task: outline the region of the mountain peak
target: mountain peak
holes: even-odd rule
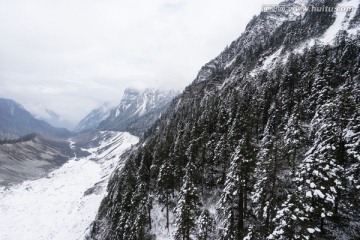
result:
[[[136,134],[141,134],[157,119],[166,108],[172,99],[180,93],[174,90],[163,90],[152,88],[140,89],[128,88],[124,90],[124,94],[120,103],[117,107],[112,110],[107,118],[99,124],[99,129],[104,130],[110,130],[129,131]]]
[[[15,113],[13,112],[15,108],[25,110],[25,109],[22,105],[15,101],[11,99],[1,98],[0,99],[0,105],[5,106],[7,106],[10,111],[13,113],[11,113],[12,115]]]
[[[80,132],[99,127],[100,122],[104,120],[110,115],[110,111],[114,108],[110,103],[105,103],[98,108],[97,108],[91,111],[86,117],[81,120],[75,128],[75,132]]]

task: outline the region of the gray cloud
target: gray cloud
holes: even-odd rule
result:
[[[226,45],[239,36],[252,16],[259,13],[263,2],[259,0],[244,3],[238,0],[114,0],[56,0],[52,1],[42,0],[0,0],[0,97],[11,98],[23,104],[32,112],[42,116],[46,109],[51,109],[74,125],[90,110],[104,102],[119,103],[123,89],[127,87],[150,87],[182,89],[194,79],[201,66],[213,58],[224,49]],[[280,0],[270,0],[265,3],[276,3]]]

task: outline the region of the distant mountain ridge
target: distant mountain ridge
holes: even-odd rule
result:
[[[72,133],[66,129],[62,128],[58,128],[54,127],[42,120],[37,119],[20,104],[12,100],[8,99],[0,98],[0,138],[18,138],[31,133],[37,133],[42,135],[64,137],[68,136]]]
[[[98,108],[91,111],[86,117],[81,120],[75,128],[74,130],[77,132],[81,132],[87,130],[97,128],[101,122],[107,118],[110,114],[110,111],[114,108],[107,104],[103,104],[102,106]]]
[[[139,90],[137,89],[129,88],[125,89],[123,97],[120,103],[116,108],[112,110],[107,118],[99,124],[98,130],[106,130],[127,131],[136,135],[140,135],[146,131],[161,115],[166,109],[172,99],[180,93],[174,90],[164,91],[166,90],[151,89]]]
[[[76,128],[76,131],[82,131],[91,129],[117,131],[127,131],[138,136],[143,134],[161,115],[166,109],[169,104],[180,92],[173,90],[168,90],[148,89],[140,90],[132,88],[125,89],[124,94],[120,103],[117,107],[113,108],[108,107],[104,107],[94,110],[90,113],[82,120],[80,122]]]

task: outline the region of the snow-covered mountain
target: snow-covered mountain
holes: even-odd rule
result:
[[[18,103],[12,100],[8,99],[0,99],[0,139],[9,138],[16,138],[32,133],[37,133],[42,135],[53,136],[69,136],[70,132],[66,129],[53,127],[49,124],[44,121],[35,118],[22,106]]]
[[[239,76],[244,77],[243,74],[246,72],[252,76],[262,70],[267,70],[278,63],[285,62],[290,53],[300,53],[304,48],[308,48],[316,44],[332,44],[338,33],[345,31],[349,34],[355,35],[360,28],[358,17],[359,13],[357,0],[338,0],[330,2],[306,0],[286,0],[279,4],[280,8],[273,9],[288,9],[279,11],[273,10],[263,11],[249,22],[245,30],[238,39],[234,41],[219,55],[201,68],[193,83],[198,83],[208,80],[219,72],[224,71],[232,65],[247,59],[251,59],[251,63],[244,63],[242,67],[246,67],[246,70],[251,69],[252,71],[237,72]],[[322,8],[327,4],[330,9],[336,6],[340,9],[339,11],[333,10],[326,11]],[[298,28],[295,32],[292,28]]]
[[[245,32],[241,34],[241,36],[230,44],[222,53],[202,67],[193,83],[197,83],[208,80],[213,74],[221,69],[225,69],[234,63],[237,57],[245,58],[249,55],[248,50],[253,51],[254,54],[258,49],[256,49],[258,44],[267,42],[269,37],[285,22],[293,21],[300,17],[301,12],[295,11],[271,11],[267,12],[265,11],[251,20],[246,27]],[[281,7],[292,8],[302,8],[306,7],[307,0],[297,0],[293,1],[285,1],[281,3]]]
[[[79,136],[69,140],[68,145],[72,148],[77,148],[78,144],[84,147],[83,151],[88,151],[88,157],[75,157],[71,159],[60,168],[50,173],[47,177],[31,181],[27,181],[21,184],[9,187],[0,187],[0,240],[62,240],[66,239],[77,240],[82,240],[95,216],[101,201],[107,192],[106,187],[109,177],[115,168],[117,172],[122,168],[124,159],[121,155],[134,144],[138,143],[138,138],[127,133],[116,132],[91,133],[92,144],[85,140],[90,136]]]
[[[178,91],[166,91],[154,89],[147,89],[143,90],[131,89],[125,89],[122,99],[119,105],[111,111],[108,117],[100,123],[98,129],[103,130],[107,130],[128,131],[139,136],[148,129],[161,115],[166,109],[173,98],[178,95]]]
[[[194,81],[173,101],[160,119],[151,128],[138,147],[130,153],[122,170],[114,173],[108,184],[109,193],[104,199],[87,238],[92,240],[113,239],[239,239],[247,240],[264,239],[338,239],[351,240],[360,238],[360,210],[358,202],[360,198],[360,49],[360,0],[285,0],[281,12],[262,12],[249,23],[244,33],[218,56],[203,67]],[[293,12],[298,7],[306,7],[307,11]]]
[[[289,10],[284,12],[263,12],[249,23],[244,33],[218,56],[203,67],[194,81],[180,95],[154,90],[127,89],[119,106],[111,111],[108,117],[100,123],[98,129],[126,130],[139,134],[150,128],[136,148],[129,148],[139,141],[137,137],[125,132],[85,131],[70,139],[68,145],[74,155],[67,163],[44,178],[0,189],[0,239],[89,239],[93,240],[114,239],[241,239],[245,240],[266,239],[338,239],[351,240],[360,238],[360,210],[358,202],[360,198],[360,64],[360,0],[286,0],[282,5]],[[310,11],[325,6],[329,8],[342,7],[337,11]],[[301,12],[291,11],[296,8],[307,7],[307,11]],[[31,144],[16,141],[12,144],[27,145],[31,148]],[[353,7],[353,11],[340,11],[347,7]],[[14,149],[11,144],[5,148]]]
[[[115,107],[113,107],[106,103],[107,104],[104,104],[99,108],[92,110],[85,118],[81,120],[77,126],[75,127],[75,131],[78,132],[84,131],[86,130],[93,129],[97,128],[102,121],[109,117],[110,113],[110,111]]]

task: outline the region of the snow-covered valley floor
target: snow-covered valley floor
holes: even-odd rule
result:
[[[52,172],[45,178],[26,182],[8,188],[0,187],[0,240],[70,240],[83,239],[90,224],[94,220],[101,201],[106,193],[106,186],[111,173],[119,161],[119,156],[126,150],[138,142],[138,138],[127,133],[103,132],[102,134],[106,135],[106,140],[102,141],[96,148],[87,149],[91,154],[90,156],[78,159],[74,158],[70,160],[60,168]]]

